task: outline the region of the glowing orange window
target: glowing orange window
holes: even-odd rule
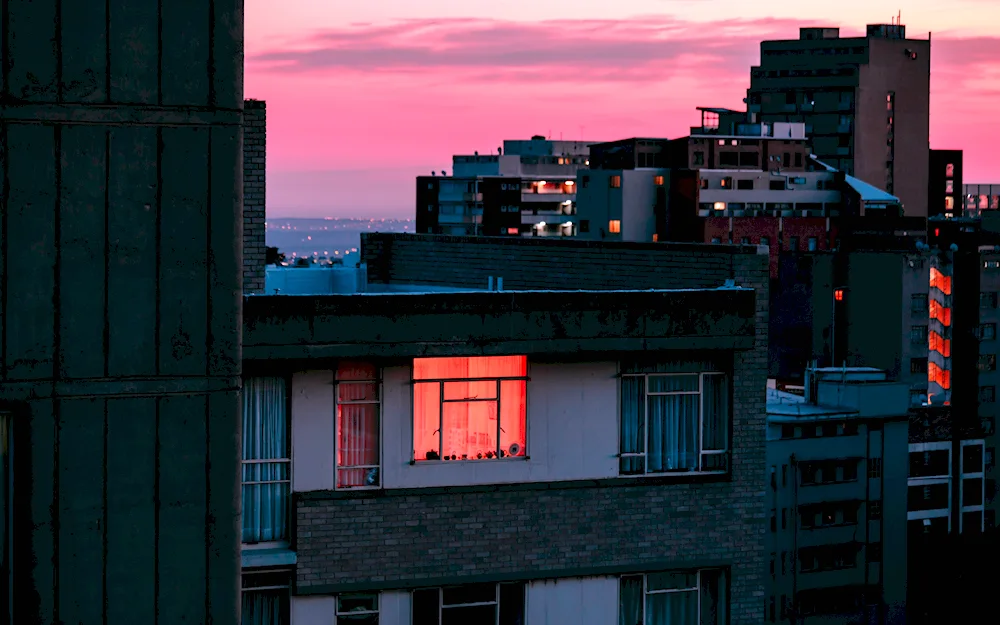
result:
[[[414,400],[413,459],[417,461],[490,460],[526,456],[526,400],[527,360],[525,356],[417,358],[413,364]]]
[[[336,485],[337,489],[350,488],[374,488],[380,485],[380,436],[379,418],[380,410],[380,385],[378,368],[371,363],[357,362],[341,362],[336,372]]]

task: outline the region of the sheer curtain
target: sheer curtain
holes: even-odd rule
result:
[[[621,420],[620,451],[623,455],[620,459],[620,469],[623,474],[641,474],[645,472],[645,464],[643,456],[627,456],[623,454],[641,453],[645,451],[645,378],[641,376],[626,376],[621,378],[622,397]]]
[[[643,576],[624,576],[620,578],[619,625],[643,625]]]
[[[699,407],[699,394],[673,394],[669,395],[649,395],[647,399],[648,441],[647,464],[649,472],[684,471],[697,470],[699,458],[698,439]],[[695,392],[698,387],[698,376],[651,376],[648,380],[649,392],[687,392],[693,383]]]
[[[247,379],[244,383],[243,434],[242,521],[244,543],[284,541],[289,538],[288,528],[290,505],[290,461],[285,380],[277,377]]]
[[[729,426],[728,421],[729,417],[728,412],[729,402],[727,378],[722,374],[702,375],[704,388],[703,397],[703,439],[702,448],[707,451],[723,451],[727,449],[728,431]]]
[[[256,591],[246,591],[242,592],[241,619],[241,625],[288,625],[289,621],[287,602],[288,590],[258,590]]]
[[[651,593],[646,596],[646,625],[699,625],[698,602],[698,590],[692,590],[669,592]]]
[[[337,488],[379,486],[378,470],[380,445],[379,438],[379,392],[376,366],[365,363],[342,363],[337,372]]]

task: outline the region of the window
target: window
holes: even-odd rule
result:
[[[379,625],[379,601],[380,595],[376,592],[366,594],[347,594],[337,596],[336,616],[335,625]]]
[[[979,339],[983,341],[994,340],[996,337],[996,323],[986,323],[979,326],[978,331]]]
[[[996,371],[996,354],[985,354],[979,356],[978,369],[981,372],[989,372]]]
[[[703,166],[705,163],[705,158],[704,152],[700,151],[693,152],[693,166]]]
[[[712,237],[711,239],[711,243],[716,244],[721,244],[721,237]]]
[[[654,184],[657,186],[664,186],[664,176],[660,175],[656,175],[658,176],[654,176]]]
[[[995,396],[996,386],[981,386],[979,390],[979,403],[995,403]]]
[[[868,458],[868,478],[881,478],[882,474],[882,462],[881,458]]]
[[[580,220],[579,225],[579,233],[589,233],[589,220]]]
[[[930,450],[917,450],[909,452],[909,478],[947,478],[950,474],[950,449],[932,449]]]
[[[736,188],[739,190],[752,190],[754,187],[754,179],[738,179],[736,182]]]
[[[858,506],[856,502],[829,503],[804,505],[800,507],[801,527],[805,529],[812,529],[832,526],[857,524],[858,516]]]
[[[243,573],[241,577],[241,623],[252,625],[290,625],[290,600],[291,572],[287,570],[269,570],[250,573]]]
[[[953,178],[954,176],[954,164],[948,163],[950,164],[946,164],[945,170],[945,174],[946,178]]]
[[[794,159],[795,167],[801,167],[802,165],[802,153],[796,152],[794,155]]]
[[[997,308],[998,300],[998,293],[994,291],[992,292],[980,292],[980,309],[993,309]]]
[[[910,358],[910,370],[911,374],[927,373],[928,367],[928,358]]]
[[[378,487],[380,483],[380,382],[377,367],[368,363],[348,362],[339,364],[336,374],[336,424],[337,430],[335,455],[336,459],[336,485],[337,489]]]
[[[713,569],[685,572],[651,573],[643,575],[628,575],[620,577],[619,625],[722,625],[728,622],[726,600],[727,595],[725,574],[723,570]]]
[[[791,236],[789,240],[789,250],[794,251],[798,251],[800,247],[800,237],[796,236]]]
[[[948,194],[953,194],[954,192],[954,181],[952,180],[948,180],[946,181],[946,185],[945,192]]]
[[[501,583],[473,584],[440,588],[415,590],[412,594],[412,622],[416,625],[460,625],[473,624],[522,625],[525,617],[525,585],[521,581],[511,583]]]
[[[954,197],[948,194],[945,198],[944,206],[945,210],[950,211],[954,209],[955,202],[954,201]]]
[[[727,376],[711,364],[703,362],[678,362],[674,363],[623,363],[621,380],[620,471],[626,475],[684,472],[725,472],[727,468],[729,421],[729,389]]]
[[[11,415],[0,411],[0,596],[4,599],[2,603],[8,607],[4,609],[5,614],[0,614],[0,622],[7,624],[13,623],[13,606],[14,602],[12,560],[13,534],[12,522],[13,514],[13,460],[12,435],[13,425]]]
[[[856,543],[844,543],[833,545],[826,545],[811,547],[803,547],[799,553],[801,571],[810,572],[825,571],[852,568],[856,566],[857,557],[860,545]]]
[[[850,482],[856,481],[858,476],[858,461],[815,461],[803,462],[800,466],[800,485],[806,486]]]
[[[808,237],[807,242],[807,247],[808,251],[818,251],[818,241],[817,237]]]
[[[290,484],[291,463],[286,380],[279,377],[249,378],[244,381],[243,404],[242,501],[242,542],[246,544],[285,542],[289,540]]]
[[[927,312],[928,308],[928,294],[915,294],[911,296],[911,312],[918,313]]]
[[[609,177],[609,184],[610,188],[621,188],[621,175],[613,175]]]
[[[739,157],[737,152],[731,151],[724,151],[719,153],[719,164],[723,167],[739,167]]]
[[[494,460],[510,457],[526,457],[526,400],[527,360],[525,356],[495,356],[489,357],[418,358],[413,363],[414,406],[414,461],[449,460]]]
[[[769,186],[770,190],[786,190],[786,182],[783,178],[779,180],[770,180]]]
[[[770,237],[764,236],[762,236],[760,240],[760,244],[765,246],[769,246],[770,244]]]
[[[928,344],[928,326],[924,325],[915,325],[911,326],[910,337],[911,344]]]
[[[741,240],[741,244],[746,245],[752,244],[751,243],[751,241],[749,237],[742,237]]]
[[[880,520],[882,515],[881,501],[877,500],[869,502],[868,506],[869,512],[869,519],[874,520]]]
[[[700,178],[700,183],[701,189],[708,189],[709,187],[709,180],[704,178],[702,178],[701,180]]]
[[[610,220],[608,225],[608,229],[609,233],[615,234],[619,234],[621,231],[621,220]]]

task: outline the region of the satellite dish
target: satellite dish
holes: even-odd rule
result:
[[[519,443],[515,442],[510,445],[508,449],[509,456],[517,456],[521,453],[522,449]]]

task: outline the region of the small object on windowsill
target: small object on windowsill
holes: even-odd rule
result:
[[[431,450],[426,453],[425,458],[428,460],[435,460],[440,459],[440,456],[436,450]]]
[[[481,452],[480,451],[477,455],[477,459],[483,459],[483,453]]]

